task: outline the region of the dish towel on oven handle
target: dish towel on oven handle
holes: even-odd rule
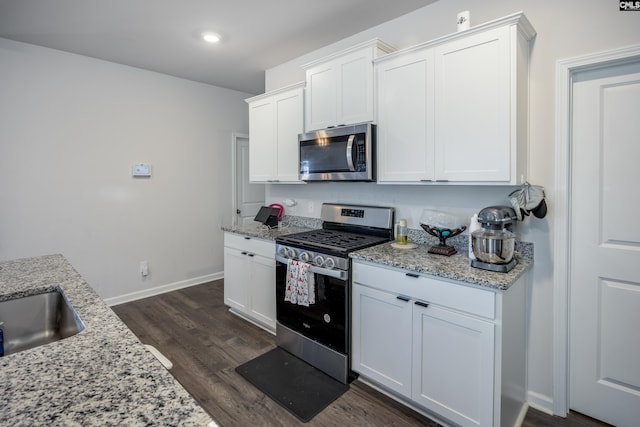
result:
[[[285,301],[304,306],[308,306],[315,303],[315,288],[314,275],[311,271],[311,265],[305,262],[289,259],[287,265],[287,269],[285,295]]]

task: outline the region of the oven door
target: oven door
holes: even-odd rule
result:
[[[348,354],[349,344],[349,320],[348,311],[350,304],[349,275],[347,271],[326,269],[312,266],[311,270],[314,275],[316,298],[316,302],[308,307],[292,303],[284,300],[285,294],[287,270],[287,260],[276,255],[276,295],[277,319],[280,324],[328,347],[343,354]]]

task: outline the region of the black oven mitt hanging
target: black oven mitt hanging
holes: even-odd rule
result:
[[[546,206],[544,187],[532,185],[527,182],[525,182],[520,189],[516,190],[509,194],[509,199],[515,211],[518,220],[522,221],[524,217],[532,213],[536,218],[544,218],[547,213],[547,204]]]

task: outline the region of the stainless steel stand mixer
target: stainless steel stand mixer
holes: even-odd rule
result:
[[[477,268],[497,272],[501,272],[505,273],[510,271],[516,266],[517,262],[514,256],[515,244],[515,235],[513,232],[514,222],[517,218],[516,213],[513,208],[505,206],[493,206],[482,209],[478,215],[478,222],[481,224],[482,228],[473,232],[470,237],[472,240],[472,248],[475,259],[471,261],[471,266]]]

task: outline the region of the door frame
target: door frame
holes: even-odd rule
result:
[[[245,139],[249,140],[249,135],[247,134],[234,132],[232,135],[232,149],[231,170],[232,174],[231,185],[232,185],[231,194],[232,199],[231,204],[231,211],[232,225],[237,225],[237,216],[236,212],[238,207],[237,206],[237,172],[236,168],[237,156],[237,147],[239,139]]]
[[[554,252],[555,266],[554,270],[553,337],[553,414],[565,417],[570,410],[569,387],[569,338],[570,328],[569,319],[570,299],[570,247],[571,229],[570,221],[571,211],[571,195],[569,191],[571,187],[572,167],[571,159],[572,145],[572,99],[573,79],[574,73],[632,62],[640,59],[640,44],[557,61],[556,66],[556,126],[555,149],[555,182],[554,225]]]

